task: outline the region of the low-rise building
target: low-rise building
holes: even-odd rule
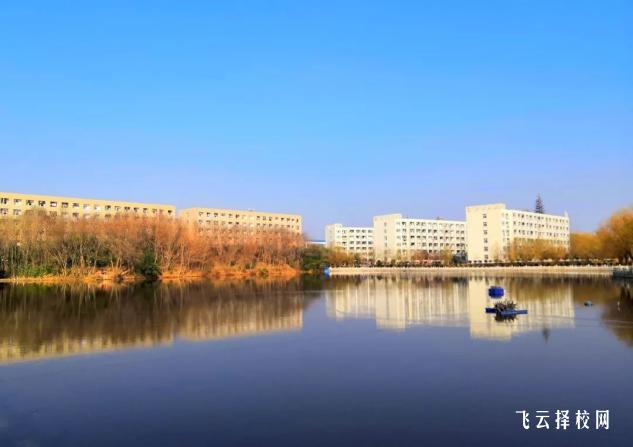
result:
[[[563,215],[554,215],[521,210],[507,209],[506,205],[501,203],[471,206],[466,207],[468,261],[479,263],[508,260],[508,250],[514,240],[544,240],[568,251],[570,242],[570,225],[567,213]]]
[[[274,213],[250,210],[221,209],[217,208],[187,208],[179,211],[179,218],[189,223],[198,225],[201,229],[240,229],[253,231],[274,230],[286,230],[295,233],[302,234],[302,217],[296,214]]]
[[[176,217],[175,206],[171,205],[129,202],[114,200],[92,199],[61,196],[51,196],[47,195],[0,192],[0,217],[11,216],[20,216],[30,210],[42,211],[54,216],[78,218],[83,217],[108,218],[118,215],[130,215],[142,217],[152,217],[161,216]]]
[[[344,226],[339,223],[331,224],[325,226],[326,247],[331,248],[337,248],[342,250],[349,254],[355,255],[359,255],[362,259],[367,260],[373,259],[374,255],[374,248],[373,227],[354,227]]]
[[[434,219],[406,218],[399,214],[373,216],[374,244],[375,258],[382,261],[401,260],[410,260],[420,256],[428,255],[433,257],[449,251],[454,255],[464,256],[466,248],[465,221]]]

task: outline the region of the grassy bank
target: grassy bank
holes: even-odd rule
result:
[[[156,277],[149,278],[145,276],[131,273],[121,274],[104,271],[95,274],[79,275],[56,275],[30,276],[16,276],[5,278],[0,278],[0,283],[33,283],[52,284],[75,283],[95,284],[106,282],[129,283],[144,281],[151,279],[166,281],[172,280],[207,279],[223,280],[256,278],[261,279],[271,278],[278,279],[287,279],[299,276],[302,270],[290,266],[264,265],[259,265],[254,268],[243,268],[232,266],[215,266],[209,271],[175,271],[163,273]]]

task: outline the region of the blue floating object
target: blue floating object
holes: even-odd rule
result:
[[[323,274],[328,277],[330,276],[330,269],[329,267],[325,267],[323,270]]]
[[[593,304],[591,300],[589,300],[585,302],[584,305],[588,307],[593,306]]]
[[[523,314],[527,314],[529,312],[526,310],[504,310],[506,311],[501,311],[497,312],[497,314],[503,317],[505,317]]]
[[[498,286],[492,286],[488,289],[488,293],[491,298],[499,298],[504,296],[504,290],[502,287]]]

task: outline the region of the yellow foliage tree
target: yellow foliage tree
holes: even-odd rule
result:
[[[617,258],[625,262],[630,262],[633,258],[633,207],[629,207],[621,210],[613,214],[597,231],[597,236],[601,244],[604,256],[611,258]]]
[[[565,248],[550,241],[542,239],[519,239],[517,238],[511,242],[507,250],[508,258],[512,261],[527,261],[550,260],[557,260],[563,258],[567,255]]]
[[[602,257],[602,245],[599,237],[595,233],[581,232],[576,233],[572,233],[570,237],[570,257],[574,259],[594,259]]]

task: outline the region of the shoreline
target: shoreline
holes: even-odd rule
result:
[[[465,275],[473,276],[478,275],[482,276],[499,275],[529,275],[576,276],[613,276],[614,267],[610,266],[524,266],[474,267],[469,266],[465,267],[330,267],[330,276],[384,275],[391,274],[436,275],[450,275],[454,276]]]
[[[154,279],[139,275],[132,274],[119,276],[91,274],[87,275],[72,275],[64,276],[56,275],[36,277],[18,277],[0,278],[0,284],[118,284],[133,284],[148,281],[159,281],[170,282],[174,281],[223,280],[243,280],[256,278],[261,279],[291,279],[301,274],[301,270],[286,266],[268,266],[255,269],[243,270],[218,267],[206,273],[197,271],[185,272],[167,272]]]

